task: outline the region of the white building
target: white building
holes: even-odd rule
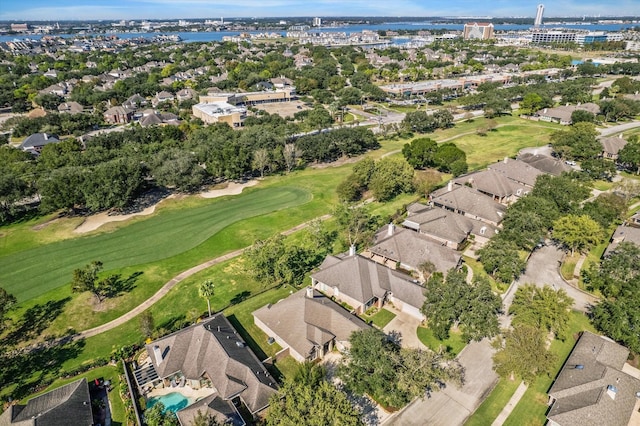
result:
[[[535,16],[534,26],[536,27],[540,27],[542,24],[543,15],[544,11],[544,6],[543,4],[539,4],[537,7],[536,18]]]

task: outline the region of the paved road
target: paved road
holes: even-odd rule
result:
[[[632,122],[626,123],[614,126],[607,128],[599,129],[601,136],[608,136],[628,130],[638,127],[640,127],[640,121],[634,121]]]
[[[490,344],[489,340],[485,339],[480,342],[473,342],[466,346],[457,358],[465,369],[465,383],[460,389],[450,385],[439,391],[431,393],[429,398],[415,400],[404,409],[382,423],[386,425],[408,426],[419,425],[453,426],[462,425],[466,419],[470,416],[491,391],[498,379],[498,375],[492,369],[492,356],[494,351]]]
[[[518,286],[524,283],[532,283],[538,286],[549,285],[556,289],[564,289],[574,300],[574,304],[573,308],[582,312],[586,312],[589,306],[596,302],[597,298],[572,286],[563,279],[559,272],[559,268],[564,252],[551,243],[534,252],[529,259],[525,272],[510,288],[503,300],[506,311],[513,300],[513,297]]]

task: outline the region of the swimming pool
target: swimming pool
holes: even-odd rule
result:
[[[150,398],[147,402],[147,408],[151,408],[159,402],[160,402],[165,406],[164,412],[169,411],[176,412],[192,404],[195,400],[191,398],[186,397],[180,393],[176,392],[173,392],[168,394],[156,397]]]

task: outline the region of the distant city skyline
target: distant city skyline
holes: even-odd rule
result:
[[[376,0],[316,0],[312,2],[294,0],[29,0],[3,0],[0,4],[0,20],[68,20],[161,19],[235,17],[255,18],[272,17],[299,17],[376,16],[400,17],[404,16],[509,17],[535,17],[539,0],[526,0],[522,1],[504,0],[481,1],[475,0],[401,0],[388,1]],[[616,0],[614,4],[597,0],[558,0],[545,4],[545,18],[561,17],[640,16],[640,0]]]

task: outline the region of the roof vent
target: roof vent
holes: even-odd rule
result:
[[[608,385],[607,388],[607,394],[611,399],[615,399],[617,392],[618,392],[617,387],[616,387],[612,385]]]
[[[584,369],[584,365],[580,364],[576,364],[578,365],[575,365],[574,369],[578,370],[582,370]]]
[[[245,347],[245,346],[244,342],[238,341],[235,342],[237,347],[241,348]]]

